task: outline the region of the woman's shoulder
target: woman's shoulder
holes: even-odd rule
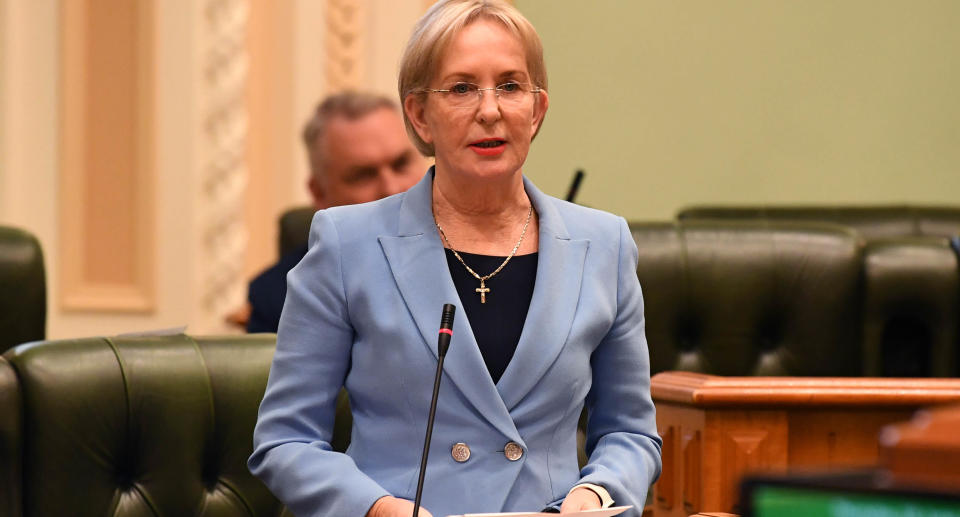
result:
[[[547,196],[548,201],[562,220],[571,238],[575,239],[612,238],[616,239],[620,232],[624,219],[618,215],[598,209],[580,205],[553,197]]]
[[[395,228],[403,194],[401,193],[375,201],[359,204],[338,206],[318,211],[315,215],[313,225],[317,226],[318,219],[325,218],[334,226],[341,239],[349,237],[377,236],[388,232]]]

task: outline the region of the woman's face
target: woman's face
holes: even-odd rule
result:
[[[434,145],[438,171],[472,179],[488,178],[513,174],[520,170],[527,156],[531,140],[544,116],[548,103],[546,92],[521,94],[510,101],[499,99],[493,90],[483,91],[481,99],[467,107],[457,105],[449,93],[429,93],[425,96],[410,95],[405,102],[408,116],[422,139]],[[522,90],[534,89],[527,69],[525,53],[521,41],[498,22],[482,19],[469,24],[453,37],[445,50],[429,87],[435,89],[451,89],[462,83],[471,83],[483,88],[492,88],[507,83],[519,83]]]

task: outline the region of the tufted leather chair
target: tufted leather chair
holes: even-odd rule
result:
[[[16,347],[0,357],[0,477],[0,515],[12,517],[135,517],[239,516],[268,517],[290,515],[260,481],[247,472],[246,461],[252,450],[252,435],[275,347],[275,334],[222,337],[171,336],[94,338],[30,343]],[[342,451],[348,446],[351,421],[345,391],[338,401],[333,448]],[[579,454],[585,461],[581,443]]]
[[[39,243],[34,236],[22,230],[0,226],[0,353],[16,345],[24,342],[43,339],[45,335],[46,309],[46,297],[45,274],[42,251]]]
[[[855,376],[864,371],[860,335],[860,301],[862,243],[854,232],[839,225],[819,224],[718,221],[683,221],[675,223],[631,223],[631,230],[639,251],[637,274],[644,292],[647,339],[650,347],[652,373],[669,370],[681,370],[726,375]]]
[[[179,336],[95,338],[32,343],[9,350],[0,361],[0,491],[0,515],[15,517],[106,516],[126,517],[141,516],[279,516],[285,511],[264,485],[247,471],[246,460],[252,449],[252,433],[264,389],[275,344],[273,335],[196,338]]]
[[[684,221],[705,218],[730,220],[781,221],[826,221],[842,224],[855,229],[866,239],[865,261],[864,336],[866,375],[918,377],[960,375],[960,310],[957,299],[960,294],[960,267],[948,239],[960,236],[960,207],[913,206],[909,205],[841,206],[702,206],[683,209],[677,217]]]
[[[867,239],[922,235],[948,238],[960,234],[960,207],[913,206],[909,205],[823,206],[814,205],[778,206],[749,205],[737,206],[713,206],[705,205],[686,208],[677,213],[679,220],[704,219],[789,221],[832,222],[854,228]]]
[[[960,316],[960,269],[957,257],[946,238],[927,236],[909,236],[896,238],[874,239],[867,243],[865,251],[864,341],[866,352],[866,374],[872,376],[903,377],[945,377],[960,376],[960,366],[957,349],[960,338],[958,327]]]

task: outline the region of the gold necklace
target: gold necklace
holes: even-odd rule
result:
[[[490,288],[485,286],[485,282],[493,277],[503,269],[519,249],[526,232],[532,216],[533,208],[531,204],[519,239],[508,256],[505,259],[494,271],[487,275],[481,276],[477,273],[469,266],[465,262],[449,241],[437,219],[434,213],[435,224],[445,244],[452,252],[457,259],[466,269],[470,274],[480,281],[480,287],[474,290],[481,295],[481,303],[485,305],[485,300],[486,294],[490,292]]]

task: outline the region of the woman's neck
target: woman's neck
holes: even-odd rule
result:
[[[492,222],[505,216],[508,218],[518,208],[525,208],[530,205],[523,184],[522,176],[519,171],[511,176],[499,178],[469,179],[453,177],[438,170],[435,174],[433,183],[434,207],[444,211],[456,213],[473,220]]]
[[[491,255],[507,255],[518,240],[531,208],[531,203],[525,191],[520,173],[501,179],[458,181],[438,171],[435,175],[433,185],[433,210],[436,220],[442,227],[450,245],[460,251]],[[537,251],[537,219],[535,211],[532,215],[518,255]]]

